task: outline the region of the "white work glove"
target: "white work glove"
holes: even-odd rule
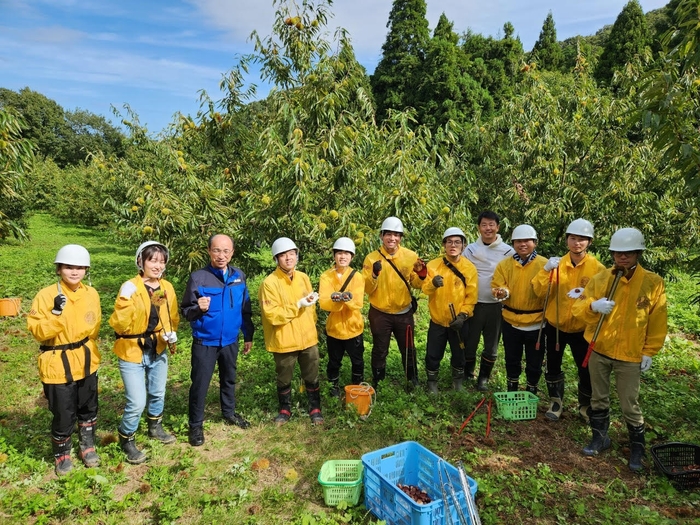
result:
[[[560,261],[561,257],[552,257],[545,263],[544,268],[544,270],[548,272],[555,269],[559,266]]]
[[[611,313],[615,304],[615,302],[607,299],[606,296],[602,298],[592,302],[590,306],[592,311],[602,314],[606,315]]]
[[[574,288],[567,293],[567,296],[572,299],[578,299],[582,294],[584,290],[583,288]]]
[[[137,287],[134,283],[130,281],[126,281],[122,286],[120,290],[120,296],[126,299],[128,299],[137,291]]]
[[[646,372],[651,368],[652,364],[652,358],[648,356],[644,355],[643,354],[641,362],[640,367],[641,372]]]
[[[173,332],[163,332],[161,335],[162,339],[167,343],[171,343],[172,344],[176,343],[178,339],[177,336],[176,332],[172,331]]]
[[[319,296],[315,291],[310,294],[300,299],[297,303],[298,308],[313,306],[318,300]]]

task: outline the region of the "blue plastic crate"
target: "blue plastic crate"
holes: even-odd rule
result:
[[[438,470],[440,463],[444,464],[454,487],[458,502],[464,514],[468,519],[465,496],[460,483],[458,470],[435,454],[418,443],[408,441],[363,455],[365,493],[364,498],[365,506],[379,518],[386,521],[388,525],[445,525],[445,509]],[[403,485],[414,485],[427,492],[431,499],[432,503],[420,505],[397,487],[399,483]],[[453,523],[461,523],[448,487],[447,492],[448,509]],[[476,493],[478,486],[476,481],[468,476],[468,482],[473,497]],[[448,486],[444,467],[440,465],[442,478]]]

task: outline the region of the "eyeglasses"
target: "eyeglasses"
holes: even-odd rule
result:
[[[445,242],[446,245],[453,246],[458,246],[463,244],[464,243],[460,240],[449,240]]]
[[[210,249],[210,252],[215,255],[220,255],[222,254],[227,256],[233,253],[233,250],[227,249],[223,249],[213,248],[215,249]]]

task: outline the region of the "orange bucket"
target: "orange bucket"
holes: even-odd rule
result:
[[[22,299],[18,297],[12,298],[4,298],[0,299],[0,316],[17,316],[19,313]]]
[[[373,387],[367,383],[362,383],[359,385],[349,385],[345,386],[345,400],[346,406],[352,404],[357,411],[359,415],[364,416],[369,414],[375,398],[375,391]]]

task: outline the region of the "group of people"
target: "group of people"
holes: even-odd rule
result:
[[[351,238],[339,237],[332,246],[334,265],[321,275],[318,290],[297,266],[300,251],[292,239],[280,237],[270,247],[277,267],[258,288],[265,347],[274,357],[279,410],[274,420],[280,426],[292,418],[292,381],[297,362],[308,398],[308,413],[312,424],[322,424],[316,303],[328,313],[325,329],[328,354],[326,370],[331,396],[340,396],[340,368],[345,354],[350,358],[352,385],[365,382],[363,296],[369,297],[368,319],[372,336],[371,369],[374,389],[384,380],[392,333],[400,352],[406,382],[419,385],[416,350],[412,342],[417,301],[413,290],[427,294],[430,317],[425,356],[428,392],[438,394],[439,368],[449,342],[452,388],[460,392],[466,380],[474,380],[477,391],[487,392],[502,332],[508,391],[517,391],[525,355],[525,390],[536,394],[546,355],[545,379],[551,403],[545,417],[555,421],[562,416],[565,378],[562,369],[563,350],[568,344],[577,367],[579,414],[590,423],[594,437],[583,453],[594,456],[608,447],[610,376],[615,374],[620,405],[631,435],[630,469],[641,470],[644,451],[644,421],[638,402],[640,373],[648,369],[666,336],[666,298],[662,279],[638,265],[645,241],[638,229],[623,228],[614,233],[609,246],[616,264],[610,271],[588,253],[594,234],[591,222],[575,219],[566,230],[567,254],[547,259],[537,254],[537,233],[531,225],[516,226],[507,245],[499,235],[500,220],[496,213],[486,210],[476,219],[480,237],[469,245],[462,229],[450,226],[442,235],[443,255],[425,263],[416,253],[402,246],[404,227],[397,217],[388,217],[380,227],[380,247],[366,255],[361,272],[350,267],[357,250]],[[127,402],[118,429],[120,445],[130,463],[139,464],[148,458],[134,443],[142,413],[147,410],[148,436],[168,445],[177,439],[162,428],[169,351],[175,352],[180,314],[192,327],[191,376],[188,412],[188,441],[193,447],[204,444],[205,398],[217,363],[222,417],[226,423],[245,429],[250,423],[236,411],[235,393],[239,339],[243,334],[243,354],[250,353],[255,329],[245,273],[233,265],[234,241],[222,233],[208,239],[209,265],[191,274],[179,306],[173,286],[163,276],[169,256],[167,247],[151,240],[139,245],[134,259],[139,273],[121,286],[109,323],[115,332],[115,348]],[[94,445],[98,403],[97,372],[101,357],[96,344],[101,320],[98,292],[83,282],[90,267],[90,255],[82,245],[65,245],[55,257],[57,283],[41,290],[33,300],[27,327],[40,344],[39,373],[52,415],[51,437],[57,475],[71,471],[72,433],[78,423],[80,458],[88,468],[100,464]],[[476,377],[477,349],[483,335],[483,347]]]

